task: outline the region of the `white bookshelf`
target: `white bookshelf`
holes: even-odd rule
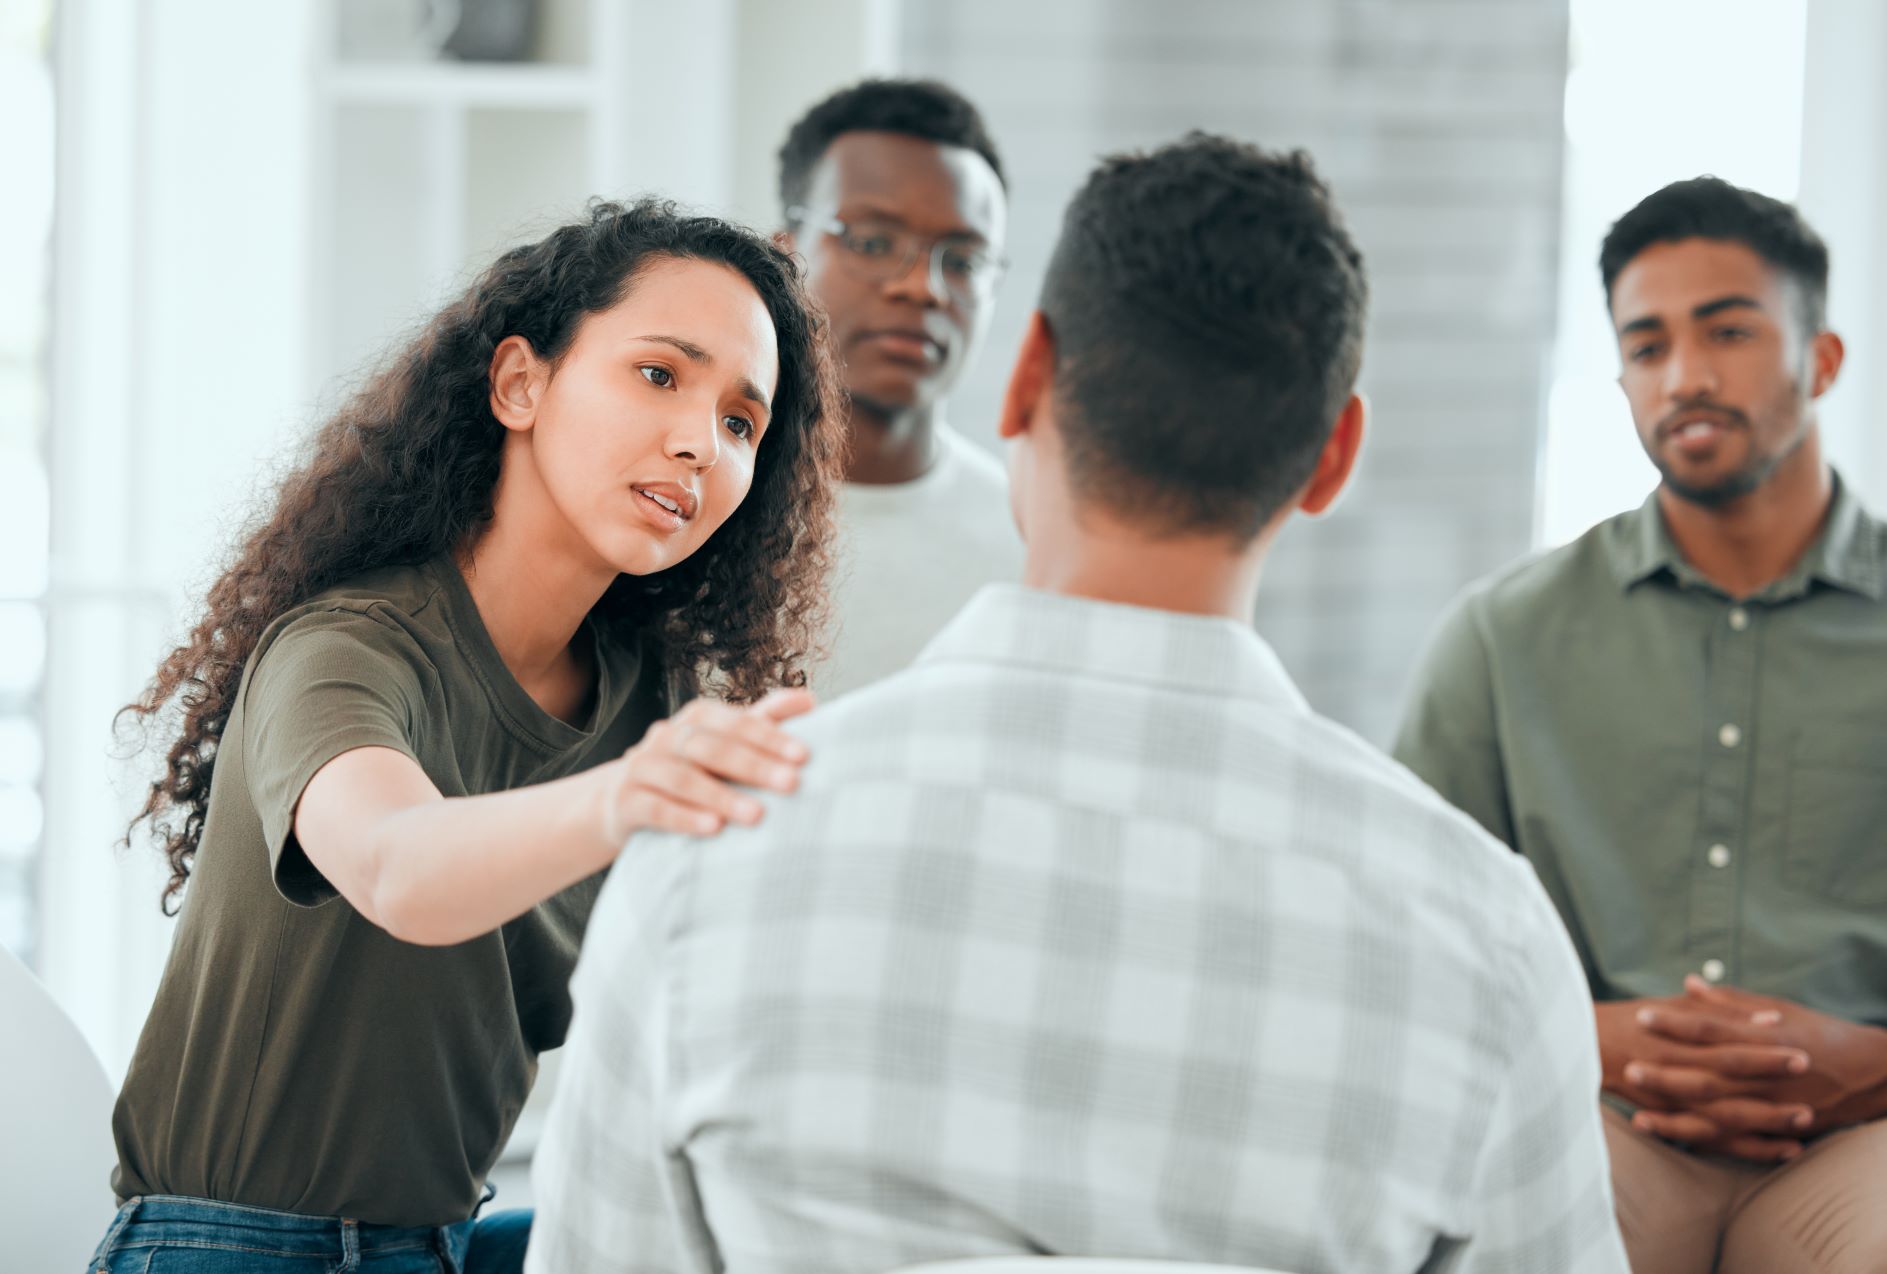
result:
[[[413,329],[504,248],[532,238],[579,213],[590,196],[624,194],[627,184],[623,138],[630,105],[633,6],[618,0],[542,0],[538,42],[529,61],[465,62],[441,58],[349,57],[341,0],[311,0],[318,6],[309,116],[312,204],[309,244],[313,310],[307,363],[310,397],[328,406],[404,333]]]
[[[527,111],[588,110],[595,105],[599,87],[594,73],[585,67],[523,64],[367,63],[329,67],[321,94],[328,104],[364,107],[426,107],[454,110],[479,108]]]

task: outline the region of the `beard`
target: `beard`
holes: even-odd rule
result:
[[[1667,419],[1675,420],[1701,407],[1721,412],[1730,419],[1730,427],[1741,431],[1748,442],[1748,453],[1743,463],[1733,470],[1707,483],[1692,482],[1679,475],[1663,457],[1662,443],[1668,426],[1661,424],[1645,450],[1665,486],[1674,495],[1688,503],[1707,509],[1720,509],[1761,488],[1807,438],[1807,422],[1798,408],[1793,425],[1779,445],[1765,451],[1758,440],[1771,429],[1758,430],[1752,420],[1742,412],[1698,401],[1671,413]],[[1779,412],[1795,407],[1800,394],[1794,384],[1772,409]],[[1767,416],[1766,423],[1774,424],[1774,416]]]
[[[1688,503],[1709,509],[1721,508],[1760,488],[1793,449],[1793,445],[1778,453],[1753,452],[1748,460],[1737,469],[1708,484],[1691,483],[1675,474],[1672,469],[1655,455],[1651,457],[1665,487],[1674,495]],[[1799,445],[1799,436],[1794,445]]]

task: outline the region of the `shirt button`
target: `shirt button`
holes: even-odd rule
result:
[[[1704,961],[1701,967],[1702,976],[1711,983],[1721,982],[1726,972],[1726,967],[1720,959],[1712,958]]]
[[[1733,723],[1728,723],[1721,726],[1718,732],[1718,741],[1725,748],[1736,748],[1740,742],[1742,737],[1740,728]]]
[[[1745,631],[1749,627],[1750,619],[1748,611],[1742,607],[1735,607],[1728,614],[1728,623],[1733,630],[1739,632]]]
[[[1707,852],[1707,860],[1713,868],[1725,868],[1730,862],[1732,857],[1730,849],[1725,845],[1720,843],[1710,846]]]

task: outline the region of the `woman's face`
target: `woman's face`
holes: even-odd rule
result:
[[[535,388],[528,432],[530,461],[551,509],[585,547],[615,572],[646,576],[669,567],[693,554],[737,508],[749,490],[778,380],[778,346],[771,318],[754,285],[730,266],[693,260],[665,259],[645,267],[616,306],[583,318],[563,359]],[[503,395],[502,352],[494,365],[494,401]]]

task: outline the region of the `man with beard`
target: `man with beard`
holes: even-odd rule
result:
[[[976,108],[955,91],[935,81],[868,80],[828,96],[793,125],[781,149],[779,183],[785,227],[779,238],[803,260],[809,285],[826,309],[850,405],[850,439],[840,496],[838,560],[832,586],[833,631],[828,658],[813,672],[813,686],[825,699],[901,671],[980,586],[1018,577],[1022,550],[1008,516],[1006,480],[998,460],[944,424],[944,404],[986,330],[1003,261],[1007,195],[998,153]]]
[[[1713,178],[1697,178],[1655,192],[1612,227],[1599,258],[1622,361],[1621,386],[1661,484],[1643,506],[1472,589],[1443,623],[1397,745],[1399,759],[1532,862],[1575,938],[1595,1000],[1617,1208],[1635,1269],[1662,1274],[1851,1271],[1887,1269],[1887,1215],[1876,1204],[1887,1169],[1887,571],[1887,528],[1868,515],[1823,457],[1815,412],[1842,365],[1843,343],[1824,326],[1828,251],[1793,207]]]

